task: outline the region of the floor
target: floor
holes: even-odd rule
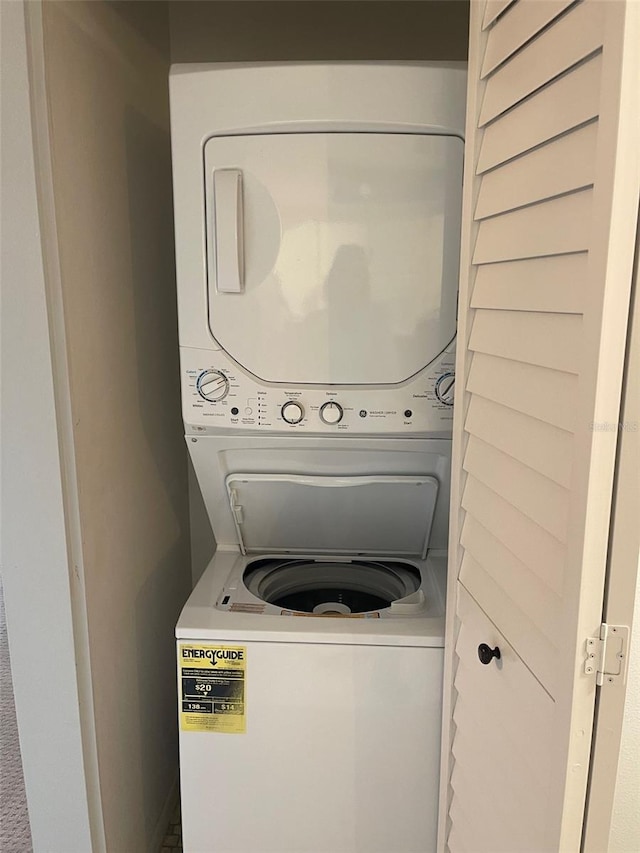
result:
[[[0,852],[5,853],[32,853],[32,843],[25,790],[13,692],[2,583],[0,578],[0,768]]]

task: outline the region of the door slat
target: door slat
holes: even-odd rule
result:
[[[481,481],[562,542],[566,542],[569,512],[568,492],[564,488],[510,456],[471,435],[463,463],[463,469]]]
[[[541,90],[486,127],[483,134],[477,166],[478,175],[580,125],[597,117],[599,109],[600,78],[602,70],[602,54],[596,54],[591,59],[575,68],[550,86]]]
[[[469,476],[466,481],[462,503],[463,508],[487,530],[495,537],[501,537],[504,544],[534,574],[558,595],[562,593],[563,570],[566,553],[563,545],[501,497],[474,478]]]
[[[485,174],[478,197],[474,218],[478,220],[587,187],[593,184],[593,156],[597,140],[597,123],[591,123],[556,139]]]
[[[480,221],[473,260],[474,265],[487,263],[584,251],[588,248],[589,230],[591,220],[592,190],[587,189]]]
[[[475,312],[469,344],[469,348],[473,351],[577,374],[580,367],[582,319],[580,315],[526,312],[499,311],[479,309]]]
[[[479,308],[564,313],[582,313],[584,300],[584,283],[587,272],[587,252],[552,256],[484,265],[478,267],[470,307]]]
[[[514,3],[514,0],[486,0],[482,29],[487,29],[508,7]]]
[[[571,374],[474,352],[466,389],[487,399],[532,416],[565,430],[572,431],[575,427],[575,417],[578,387],[578,376]]]
[[[480,78],[483,78],[514,53],[576,0],[546,0],[546,2],[530,3],[517,3],[506,16],[496,23],[489,33]]]
[[[559,614],[559,597],[544,583],[502,543],[468,513],[462,529],[461,540],[466,552],[501,586],[509,597],[520,609],[527,608],[531,620],[549,640],[553,642]]]
[[[549,424],[496,403],[474,394],[470,402],[464,430],[527,465],[565,488],[569,488],[571,479],[572,434]]]
[[[487,80],[478,126],[483,126],[600,48],[603,38],[604,3],[593,0],[583,0],[523,50],[491,75]]]

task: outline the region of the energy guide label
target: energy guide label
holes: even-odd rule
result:
[[[246,729],[245,704],[246,648],[237,646],[191,645],[180,644],[179,656],[181,703],[181,730],[186,731],[233,733],[244,733]]]

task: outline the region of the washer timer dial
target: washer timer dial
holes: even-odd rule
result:
[[[207,401],[215,402],[223,400],[227,395],[229,391],[229,380],[222,372],[215,370],[206,370],[199,375],[196,384],[198,393]]]
[[[454,400],[455,374],[452,372],[448,372],[439,377],[435,385],[435,393],[438,400],[442,403],[448,406],[453,406]]]
[[[342,420],[343,414],[343,409],[341,405],[333,401],[329,401],[321,406],[320,411],[320,418],[325,424],[332,425],[338,424]]]
[[[290,424],[296,424],[301,422],[304,416],[304,408],[298,402],[290,401],[282,405],[281,414],[284,421]]]

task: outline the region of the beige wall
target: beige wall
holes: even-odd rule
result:
[[[99,771],[107,849],[116,853],[141,853],[152,848],[162,827],[163,811],[178,770],[173,626],[190,588],[190,569],[187,470],[179,403],[167,75],[169,54],[168,9],[163,3],[45,2],[43,19],[54,194],[69,374]]]
[[[201,2],[197,0],[171,0],[171,62],[314,60],[422,60],[426,59],[467,60],[469,3],[464,0],[399,0],[374,2],[346,0],[308,0],[304,2],[261,0],[244,2],[216,0]]]

